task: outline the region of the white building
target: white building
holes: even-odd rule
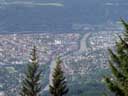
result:
[[[55,45],[59,45],[63,43],[62,42],[61,40],[55,40]]]

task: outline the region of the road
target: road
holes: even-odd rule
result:
[[[87,33],[86,32],[80,42],[80,47],[79,52],[83,52],[87,51],[88,48],[87,43],[88,38],[91,34],[91,32]]]
[[[46,87],[45,86],[44,91],[49,90],[49,84],[51,85],[52,83],[52,75],[56,66],[56,58],[54,56],[51,61],[51,63],[49,67],[50,67],[49,79],[49,83]]]

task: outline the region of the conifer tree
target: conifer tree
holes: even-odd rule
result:
[[[115,95],[116,96],[128,96],[128,23],[127,23],[123,20],[121,20],[123,25],[125,29],[125,31],[123,37],[123,38],[119,36],[119,39],[121,39],[117,42],[116,43],[115,50],[113,50],[109,49],[110,57],[110,58],[109,62],[112,73],[112,77],[105,77],[105,81],[108,87]]]
[[[52,83],[49,87],[49,90],[52,96],[65,96],[68,92],[69,88],[68,90],[67,85],[65,79],[64,74],[61,67],[62,61],[61,62],[60,57],[58,57],[56,61],[56,68],[54,70],[53,76]]]
[[[40,80],[41,72],[42,72],[39,68],[38,59],[37,61],[36,47],[34,46],[32,50],[31,56],[28,66],[27,64],[27,69],[25,73],[25,76],[22,82],[22,85],[20,93],[21,96],[40,96],[41,88]]]
[[[121,20],[121,21],[124,27],[125,32],[124,33],[124,39],[127,43],[128,39],[128,23],[122,19]]]

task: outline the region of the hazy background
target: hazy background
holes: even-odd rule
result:
[[[126,19],[128,15],[127,9],[128,7],[128,0],[0,0],[0,32],[13,32],[30,31],[35,32],[39,31],[52,32],[58,31],[65,32],[69,32],[74,31],[72,28],[73,24],[89,24],[93,25],[111,23],[115,23],[120,17],[124,17]]]

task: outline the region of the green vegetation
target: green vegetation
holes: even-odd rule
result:
[[[13,67],[6,67],[6,70],[10,73],[14,73],[18,71]]]
[[[67,87],[64,75],[63,74],[63,70],[62,72],[61,66],[62,62],[59,57],[58,57],[56,61],[56,65],[57,63],[55,70],[53,74],[53,78],[52,83],[49,87],[50,87],[50,92],[52,96],[64,96],[68,93],[69,89]]]
[[[27,70],[25,74],[24,81],[23,79],[20,95],[23,96],[40,96],[41,91],[42,87],[40,82],[41,72],[42,72],[39,68],[39,66],[36,53],[36,48],[35,46],[32,50],[31,59],[30,60],[30,64],[28,64]]]
[[[123,25],[125,29],[124,37],[123,38],[119,36],[120,40],[117,42],[116,43],[115,49],[114,51],[110,49],[109,48],[110,58],[109,62],[110,66],[110,67],[112,71],[112,76],[110,77],[105,77],[105,81],[108,87],[115,95],[116,96],[128,96],[128,42],[127,44],[128,38],[127,40],[128,36],[128,23],[126,23],[123,19],[122,21]]]
[[[70,74],[66,73],[68,74],[65,75],[61,67],[62,61],[59,56],[56,61],[56,66],[54,70],[53,75],[52,81],[49,86],[49,90],[46,88],[48,83],[49,83],[48,78],[49,80],[49,64],[45,64],[42,68],[38,63],[38,60],[36,52],[36,47],[33,48],[32,51],[30,62],[27,66],[27,70],[25,72],[24,76],[23,76],[22,71],[23,71],[25,67],[20,65],[16,66],[11,66],[7,65],[2,67],[0,67],[0,73],[3,77],[0,78],[0,80],[6,82],[4,83],[0,82],[0,90],[4,90],[12,88],[11,92],[17,91],[16,88],[19,88],[19,86],[14,88],[11,84],[13,84],[18,85],[23,77],[23,80],[21,84],[20,95],[23,96],[47,96],[51,94],[51,96],[66,96],[64,95],[73,96],[103,96],[101,95],[107,96],[108,93],[113,94],[113,93],[117,96],[128,96],[128,42],[128,23],[123,20],[122,20],[125,30],[123,37],[119,37],[119,41],[116,42],[116,46],[114,46],[114,49],[109,49],[110,56],[109,65],[110,63],[110,68],[112,72],[111,77],[110,74],[110,69],[109,71],[105,65],[105,69],[101,69],[94,64],[99,64],[99,62],[103,61],[103,58],[104,58],[102,54],[106,53],[108,52],[103,49],[99,49],[92,52],[88,54],[84,53],[82,53],[81,58],[86,57],[86,58],[78,60],[73,59],[66,63],[69,68],[73,68],[73,72]],[[103,83],[105,82],[107,86],[111,91],[112,92],[108,91],[104,84]],[[101,79],[104,75],[105,74],[106,76],[103,80]],[[9,94],[9,96],[17,96],[15,95]],[[94,57],[90,57],[93,56],[90,54],[95,54]],[[47,89],[42,91],[43,87]],[[85,66],[89,64],[89,67]],[[20,70],[22,72],[19,72],[19,68]],[[42,73],[44,77],[41,76]],[[104,60],[105,63],[107,61],[105,60]],[[45,76],[45,80],[43,80],[44,78]],[[85,62],[86,59],[86,64]],[[2,75],[5,74],[4,76]],[[68,87],[67,85],[68,82]],[[109,95],[112,96],[114,95]]]

